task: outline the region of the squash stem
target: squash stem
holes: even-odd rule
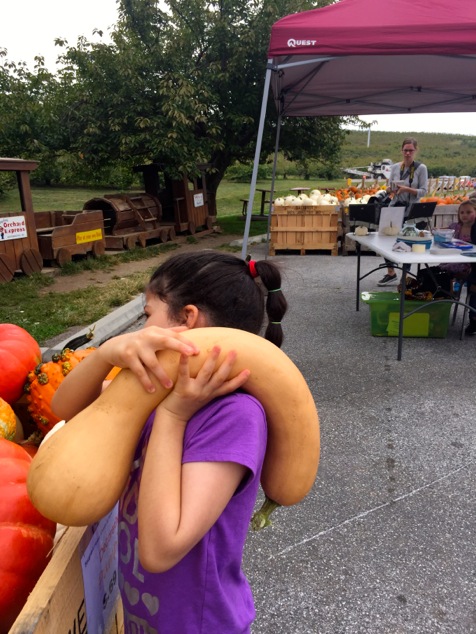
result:
[[[269,518],[272,512],[281,505],[267,497],[266,498],[260,509],[254,514],[251,520],[252,529],[256,531],[271,525],[272,523]]]

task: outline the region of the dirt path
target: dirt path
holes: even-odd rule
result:
[[[174,241],[179,246],[175,250],[149,259],[132,262],[116,264],[111,270],[84,271],[74,275],[60,276],[57,269],[52,269],[51,273],[54,279],[54,283],[44,289],[43,293],[65,293],[95,285],[105,285],[113,279],[124,277],[140,272],[146,271],[152,267],[157,266],[172,253],[188,251],[197,251],[207,249],[216,249],[228,244],[234,240],[242,239],[242,235],[230,235],[224,236],[219,233],[214,233],[203,236],[196,236],[196,242],[190,243],[185,236],[180,236]]]

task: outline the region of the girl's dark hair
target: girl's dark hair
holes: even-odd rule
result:
[[[188,304],[194,304],[205,314],[210,325],[240,329],[258,334],[262,327],[266,310],[268,322],[264,337],[280,347],[283,340],[281,321],[287,309],[287,302],[281,290],[281,276],[277,266],[265,260],[254,262],[254,269],[259,278],[254,279],[248,263],[234,255],[211,251],[178,254],[170,257],[152,275],[146,290],[168,304],[169,318],[179,321],[183,308]]]

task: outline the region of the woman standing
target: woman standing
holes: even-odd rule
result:
[[[422,197],[426,195],[428,186],[428,174],[426,165],[415,160],[418,146],[416,139],[412,137],[404,138],[401,150],[403,157],[403,161],[392,164],[389,180],[389,186],[386,193],[394,193],[390,206],[405,206],[407,210],[414,203],[419,201]],[[387,274],[378,282],[378,286],[385,286],[397,283],[397,277],[394,267],[394,263],[386,260],[387,268]]]

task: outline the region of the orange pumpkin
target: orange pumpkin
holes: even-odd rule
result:
[[[95,350],[94,346],[86,349],[76,351],[66,348],[59,353],[54,354],[51,361],[40,364],[28,374],[25,390],[29,404],[28,411],[40,432],[44,435],[54,427],[60,420],[51,409],[51,401],[56,390],[67,374],[90,353]]]
[[[21,446],[0,437],[0,467],[2,475],[0,482],[0,550],[2,554],[0,560],[0,633],[7,633],[23,607],[28,597],[51,557],[56,529],[56,524],[42,516],[33,506],[28,496],[26,482],[32,458]]]
[[[21,397],[23,385],[27,375],[41,360],[41,351],[38,343],[26,330],[14,324],[0,324],[0,356],[2,364],[0,374],[0,396],[10,404],[14,403]]]
[[[66,348],[59,353],[54,354],[51,361],[40,364],[33,371],[28,374],[27,381],[24,388],[27,395],[28,404],[28,412],[42,435],[46,435],[60,420],[51,409],[51,403],[53,396],[59,385],[70,372],[88,355],[97,348],[89,347],[84,349],[74,350]],[[121,368],[113,368],[106,378],[111,381]]]

